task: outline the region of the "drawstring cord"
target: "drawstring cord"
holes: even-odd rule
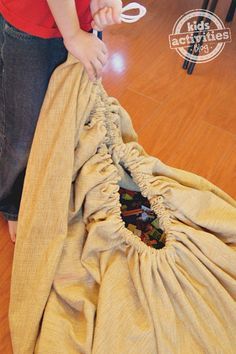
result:
[[[122,8],[122,12],[120,18],[122,22],[131,23],[137,22],[140,19],[145,15],[147,11],[145,7],[136,2],[133,2],[128,4]],[[136,15],[129,15],[123,13],[130,10],[132,10],[135,9],[139,10],[139,13]],[[94,33],[97,37],[98,35],[98,31],[94,29],[93,30],[93,35]]]

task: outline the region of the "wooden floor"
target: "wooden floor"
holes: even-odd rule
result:
[[[103,38],[107,45],[110,53],[110,59],[103,76],[104,86],[110,95],[116,97],[130,114],[133,120],[134,127],[139,135],[139,141],[148,153],[157,157],[167,164],[202,175],[231,195],[236,199],[236,56],[236,17],[232,24],[226,26],[231,28],[232,36],[232,42],[227,44],[221,54],[215,60],[197,66],[192,76],[188,75],[181,67],[183,60],[177,53],[169,48],[168,37],[177,18],[185,12],[200,7],[202,1],[184,0],[173,1],[169,0],[139,0],[146,6],[148,11],[146,17],[134,24],[123,24],[111,27],[104,32]],[[12,352],[7,318],[8,312],[10,280],[14,246],[8,234],[6,222],[0,218],[0,266],[0,353],[7,354]],[[216,13],[224,20],[230,1],[220,1]]]

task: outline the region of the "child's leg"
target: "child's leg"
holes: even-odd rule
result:
[[[40,110],[47,88],[50,77],[54,69],[66,60],[67,56],[67,51],[61,38],[43,39],[18,30],[6,22],[0,14],[0,48],[1,52],[0,73],[0,210],[7,220],[17,220],[26,167]]]

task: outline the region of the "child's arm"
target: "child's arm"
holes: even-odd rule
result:
[[[75,0],[47,0],[48,4],[64,40],[64,44],[68,51],[74,56],[79,59],[84,66],[87,72],[89,77],[92,81],[101,76],[103,66],[106,64],[108,57],[108,52],[104,42],[91,33],[84,31],[80,28],[79,20],[77,14]]]

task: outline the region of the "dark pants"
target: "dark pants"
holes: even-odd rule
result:
[[[1,51],[0,66],[0,211],[7,220],[18,220],[18,216],[25,174],[30,151],[40,111],[48,85],[50,77],[55,68],[66,61],[68,53],[63,43],[63,38],[55,38],[45,39],[20,31],[8,23],[0,13],[0,47]],[[98,32],[98,37],[102,40],[102,32]]]

